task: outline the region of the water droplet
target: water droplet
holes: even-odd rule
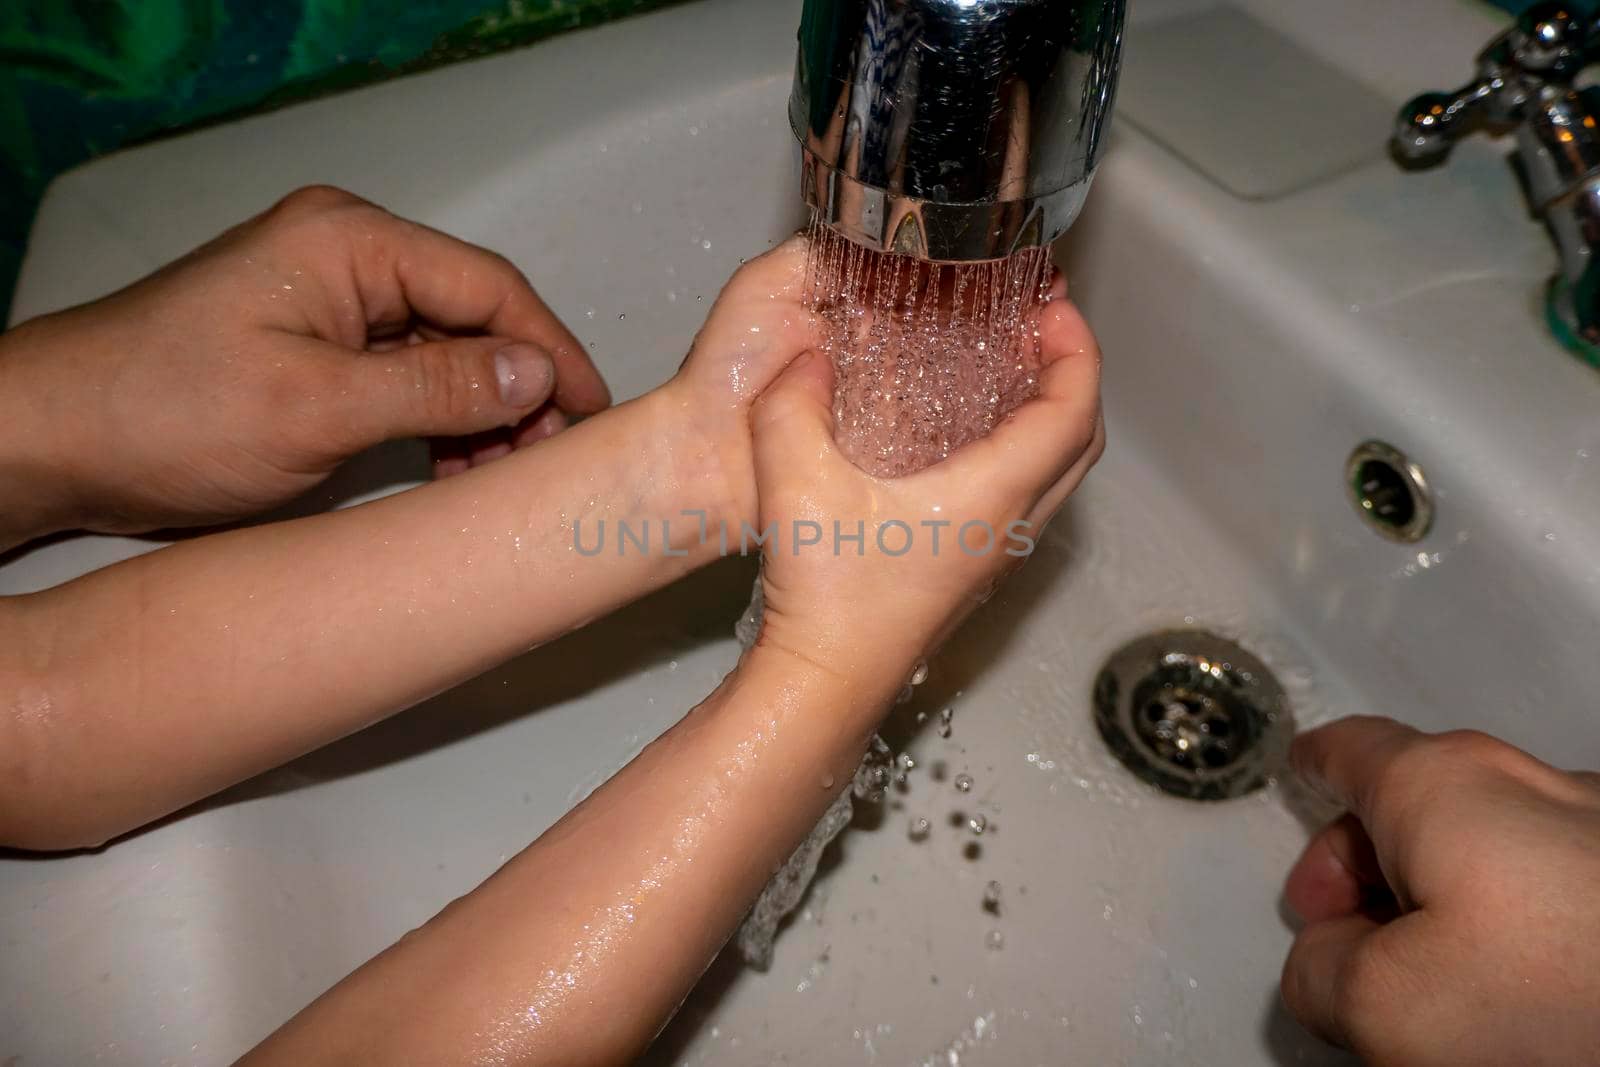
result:
[[[987,821],[984,815],[978,814],[970,817],[967,823],[969,830],[976,836],[981,836],[987,828]]]
[[[985,888],[982,900],[982,906],[985,911],[994,915],[999,915],[1000,909],[1002,888],[1000,882],[991,880]]]
[[[710,250],[712,247],[712,242],[708,239],[703,239],[700,243],[703,250]]]
[[[910,679],[910,685],[917,686],[922,684],[927,680],[929,673],[929,668],[926,661],[919,661],[912,672]]]
[[[985,941],[986,947],[992,951],[998,951],[1004,948],[1004,936],[1002,932],[998,930],[990,930],[986,936]]]
[[[920,842],[927,839],[931,831],[931,823],[926,817],[913,817],[910,821],[908,829],[908,837],[914,842]]]
[[[835,778],[830,772],[824,775],[820,786],[825,790],[833,788],[835,784]]]
[[[957,791],[964,793],[970,792],[974,785],[974,781],[972,777],[964,772],[956,776],[953,783]]]
[[[946,706],[939,714],[939,721],[937,727],[937,731],[940,737],[948,739],[952,734],[953,707]]]

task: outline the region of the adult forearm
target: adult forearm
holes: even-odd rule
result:
[[[52,319],[44,317],[0,335],[0,553],[45,535],[73,527],[79,521],[69,474],[63,470],[51,423],[61,420],[60,406],[67,398],[22,378],[16,367],[15,351],[36,336],[56,328]]]
[[[614,609],[712,558],[719,548],[682,511],[700,509],[721,520],[728,494],[721,462],[677,410],[669,393],[660,392],[596,417],[541,445],[470,473],[346,511],[207,537],[152,553],[13,604],[0,623],[35,652],[28,664],[0,662],[0,676],[43,697],[53,710],[49,721],[7,720],[12,752],[27,753],[29,774],[0,781],[0,788],[30,792],[17,804],[0,795],[0,840],[33,848],[93,844],[369,724]],[[617,521],[651,530],[649,548],[617,543]],[[661,544],[662,523],[672,519],[672,546]]]
[[[4,444],[0,444],[0,554],[40,537],[70,526],[62,510],[52,504],[44,487],[42,474],[23,457],[4,454]]]
[[[755,896],[852,776],[871,732],[903,682],[898,666],[887,664],[881,677],[846,680],[781,652],[757,647],[711,697],[488,881],[329,992],[244,1061],[250,1065],[414,1062],[591,1065],[628,1063],[658,1032],[735,928]]]

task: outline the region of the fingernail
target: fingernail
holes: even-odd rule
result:
[[[499,441],[474,450],[471,456],[471,465],[476,466],[485,464],[504,457],[513,451],[512,444],[508,441]]]
[[[553,383],[553,365],[548,355],[536,345],[525,343],[506,345],[495,354],[494,363],[500,397],[503,403],[515,407],[530,407],[544,400],[550,393]]]
[[[1050,299],[1063,299],[1067,296],[1068,286],[1066,275],[1058,266],[1052,265],[1048,294]]]
[[[469,459],[457,457],[448,458],[435,460],[433,466],[433,475],[435,479],[444,479],[464,472],[470,468]]]
[[[568,421],[564,412],[557,408],[552,407],[533,422],[529,428],[529,438],[533,441],[543,440],[555,435],[567,427]]]

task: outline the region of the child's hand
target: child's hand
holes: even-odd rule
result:
[[[705,445],[726,483],[726,511],[719,515],[736,538],[739,524],[756,521],[756,489],[749,417],[751,405],[799,353],[820,342],[815,317],[802,303],[807,241],[797,236],[739,269],[719,295],[677,375],[657,392],[670,402],[679,416]]]
[[[10,443],[0,449],[0,478],[30,476],[8,494],[41,510],[31,533],[72,526],[124,533],[234,519],[281,504],[318,483],[347,457],[386,438],[473,435],[480,460],[557,431],[569,415],[592,413],[609,403],[606,388],[580,346],[512,265],[499,256],[399,218],[338,189],[307,188],[143,281],[91,305],[30,321],[0,340],[0,398],[7,401]],[[442,473],[470,464],[466,453],[441,465]]]
[[[765,623],[759,643],[781,648],[850,679],[877,678],[897,689],[919,659],[928,655],[1005,573],[1020,566],[1041,530],[1102,453],[1104,441],[1098,392],[1099,354],[1092,336],[1058,281],[1054,299],[1040,311],[1041,395],[1018,409],[988,436],[918,474],[893,480],[870,477],[843,457],[833,440],[832,369],[824,355],[802,354],[760,398],[752,414],[755,472],[760,501],[759,533],[770,536],[764,550]]]

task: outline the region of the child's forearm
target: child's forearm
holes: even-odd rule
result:
[[[245,1059],[244,1064],[509,1064],[575,1066],[630,1063],[666,1022],[740,921],[753,899],[854,773],[866,741],[903,680],[898,665],[885,664],[880,678],[846,680],[778,650],[758,646],[706,701],[493,877],[330,991]]]
[[[371,723],[596,618],[711,559],[719,547],[684,510],[705,510],[709,524],[733,520],[724,459],[696,430],[669,386],[479,470],[346,511],[202,538],[137,558],[41,594],[0,603],[0,704],[17,710],[0,717],[0,843],[41,848],[92,845]],[[618,520],[649,531],[648,549],[618,539]],[[662,544],[663,522],[670,522],[672,546]]]

